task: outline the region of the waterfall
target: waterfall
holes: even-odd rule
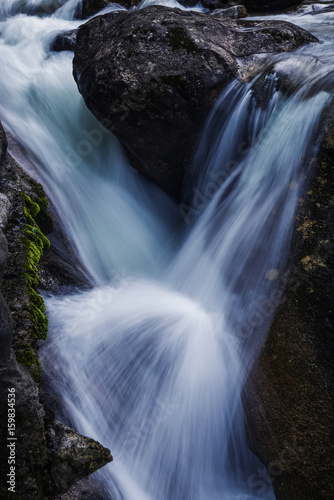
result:
[[[303,178],[307,172],[305,161],[323,109],[328,101],[328,93],[322,92],[307,100],[298,95],[288,100],[279,92],[274,93],[268,109],[256,112],[251,86],[243,89],[227,121],[226,131],[232,122],[238,131],[250,118],[250,127],[262,124],[241,161],[227,177],[193,223],[185,242],[161,277],[154,280],[124,275],[117,287],[107,286],[65,298],[54,297],[46,300],[54,338],[44,353],[45,358],[59,357],[66,373],[66,385],[59,379],[62,394],[74,420],[86,432],[112,445],[116,460],[110,468],[110,485],[115,481],[122,493],[119,497],[113,489],[113,498],[213,499],[220,498],[272,498],[271,489],[257,497],[246,482],[259,465],[247,448],[242,414],[241,388],[255,355],[262,343],[277,300],[275,293],[282,274],[297,202],[303,191]],[[218,126],[216,146],[205,176],[196,184],[195,192],[202,192],[220,160],[227,154],[230,137]],[[236,83],[222,97],[210,119],[218,125],[220,110]],[[263,307],[265,321],[255,323],[254,313]],[[207,143],[207,130],[201,140]]]
[[[80,25],[69,18],[74,6],[70,0],[48,17],[0,10],[0,62],[3,69],[0,79],[0,115],[7,129],[24,145],[59,212],[78,255],[92,277],[93,289],[64,296],[46,296],[47,313],[50,321],[49,339],[40,352],[45,374],[63,401],[70,421],[80,431],[110,447],[115,461],[97,473],[114,500],[249,500],[274,498],[271,486],[260,492],[249,480],[261,465],[247,446],[241,398],[242,387],[267,332],[284,283],[284,274],[298,201],[303,194],[321,114],[328,102],[332,72],[326,47],[302,49],[295,54],[273,57],[271,75],[262,74],[249,84],[234,82],[223,93],[207,122],[186,179],[183,202],[180,206],[132,169],[118,141],[102,129],[83,104],[71,75],[71,54],[50,52],[49,45],[56,33]],[[288,95],[277,88],[275,68],[284,67],[294,57],[300,61],[303,75],[311,58],[317,58],[316,69]],[[256,89],[264,77],[270,90],[265,108],[256,101]],[[312,22],[305,15],[298,22]]]

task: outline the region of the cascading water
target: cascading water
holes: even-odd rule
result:
[[[118,142],[106,133],[86,108],[76,88],[72,75],[72,55],[68,53],[57,54],[50,52],[50,43],[58,32],[77,27],[80,22],[66,21],[56,15],[45,18],[22,16],[7,19],[1,25],[1,62],[3,69],[0,85],[0,110],[3,121],[40,165],[40,175],[52,192],[52,196],[69,229],[80,256],[95,281],[102,284],[114,274],[112,267],[120,269],[133,263],[136,270],[151,267],[152,257],[159,247],[164,246],[166,257],[172,242],[169,235],[177,217],[177,209],[168,198],[155,187],[144,180],[130,167]]]
[[[183,204],[179,208],[163,193],[131,169],[118,142],[103,131],[84,106],[71,76],[71,54],[51,54],[48,45],[57,32],[78,26],[71,18],[75,2],[68,0],[51,17],[26,16],[33,11],[1,10],[0,62],[3,69],[0,79],[0,115],[5,125],[31,155],[50,194],[64,219],[70,236],[95,285],[91,291],[46,299],[50,326],[49,339],[41,354],[46,374],[63,400],[71,422],[82,432],[97,439],[112,450],[115,462],[98,473],[113,499],[142,500],[274,499],[271,487],[259,493],[249,480],[260,464],[247,448],[241,400],[242,385],[265,337],[279,293],[298,199],[302,194],[304,180],[321,113],[328,102],[333,64],[328,52],[329,40],[320,49],[314,46],[272,60],[272,69],[288,66],[292,57],[298,61],[304,76],[312,58],[313,68],[288,96],[275,88],[275,76],[263,76],[248,85],[233,83],[223,94],[205,128],[186,186]],[[256,86],[261,84],[261,78],[266,78],[270,89],[267,106],[263,109],[256,104]],[[181,249],[176,249],[182,213],[188,225]],[[294,16],[298,22],[317,26],[316,16]],[[259,322],[254,315],[259,308],[263,313]]]

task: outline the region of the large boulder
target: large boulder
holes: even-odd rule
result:
[[[334,498],[333,466],[334,448],[334,387],[334,309],[333,305],[334,285],[334,102],[323,121],[323,137],[318,158],[314,160],[313,177],[296,218],[296,225],[292,253],[292,267],[281,302],[261,355],[253,370],[245,391],[245,406],[250,432],[250,446],[268,468],[272,478],[260,470],[251,477],[250,482],[258,494],[273,481],[277,500],[297,499],[312,500],[319,498]]]
[[[315,42],[315,38],[304,30],[287,22],[275,21],[262,22],[258,21],[233,20],[219,15],[209,15],[157,6],[130,12],[120,11],[96,17],[78,29],[74,61],[74,77],[88,107],[98,119],[118,137],[129,153],[133,166],[174,196],[178,198],[184,174],[205,118],[226,85],[238,75],[238,58],[255,54],[292,51],[307,42]]]
[[[298,0],[243,0],[242,2],[248,10],[249,12],[264,13],[277,13],[291,8],[299,5],[302,2]]]

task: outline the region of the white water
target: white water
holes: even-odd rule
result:
[[[36,1],[29,0],[21,14],[9,9],[9,3],[2,4],[0,30],[0,117],[6,126],[28,151],[63,218],[69,234],[96,287],[91,291],[46,299],[51,333],[42,354],[45,370],[64,401],[71,421],[79,430],[110,447],[115,460],[98,474],[114,499],[139,500],[197,500],[274,498],[270,484],[261,492],[249,481],[261,465],[247,448],[241,401],[242,384],[264,339],[278,298],[298,197],[303,194],[303,181],[321,113],[329,99],[328,90],[333,83],[331,38],[325,28],[329,14],[292,17],[325,37],[325,43],[272,59],[277,68],[294,66],[296,90],[288,97],[273,90],[266,110],[258,108],[252,96],[254,82],[246,87],[235,83],[226,90],[207,124],[186,185],[184,205],[179,209],[166,195],[131,169],[119,143],[102,129],[83,104],[71,74],[72,53],[51,54],[48,46],[56,33],[79,25],[71,19],[76,3],[70,0],[50,17],[32,15]],[[185,216],[184,244],[180,245],[181,214]]]

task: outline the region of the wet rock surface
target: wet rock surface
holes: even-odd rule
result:
[[[81,480],[70,488],[67,492],[63,494],[58,496],[55,500],[113,500],[110,493],[106,489],[103,485],[99,484],[95,479],[94,481],[94,476],[90,476]]]
[[[75,47],[77,30],[70,30],[65,32],[64,32],[57,35],[51,44],[50,49],[56,52],[67,51],[74,51]]]
[[[333,357],[334,353],[334,268],[333,264],[334,240],[334,107],[333,103],[323,119],[323,134],[318,157],[313,160],[313,176],[297,215],[291,261],[292,268],[282,300],[261,355],[253,370],[245,392],[245,405],[250,434],[250,447],[268,467],[276,494],[278,499],[300,498],[312,500],[316,498],[334,498],[333,469],[334,446],[332,437],[334,433],[334,399],[333,395],[334,379]],[[255,488],[266,487],[270,480],[255,476],[252,480]]]
[[[36,217],[37,224],[51,243],[50,248],[45,251],[37,265],[38,267],[39,281],[38,285],[41,290],[56,293],[63,293],[72,288],[86,289],[91,287],[91,279],[81,264],[71,245],[70,241],[66,234],[66,231],[55,207],[38,182],[34,181],[36,174],[35,167],[31,162],[23,149],[11,135],[7,133],[8,149],[10,156],[10,161],[4,163],[3,168],[4,176],[5,180],[2,184],[4,191],[13,193],[13,185],[15,189],[17,178],[12,167],[13,164],[19,173],[19,178],[24,188],[24,192],[28,194],[31,198],[41,203],[40,211]],[[0,216],[1,214],[1,196],[6,196],[0,193]],[[25,167],[25,171],[19,166]],[[18,206],[19,211],[23,209]],[[13,244],[16,238],[13,237]]]
[[[1,215],[0,243],[0,276],[1,284],[0,307],[0,443],[8,443],[8,390],[15,392],[15,469],[15,493],[9,492],[5,479],[0,486],[0,498],[23,498],[27,500],[48,499],[68,489],[72,484],[113,460],[109,450],[91,439],[83,436],[59,422],[46,404],[43,393],[40,388],[40,368],[37,349],[39,329],[36,330],[36,310],[33,306],[28,279],[28,262],[26,240],[28,227],[27,220],[32,224],[31,214],[27,214],[27,205],[34,207],[34,224],[40,224],[28,229],[37,237],[41,229],[57,238],[57,231],[48,210],[46,198],[42,186],[25,174],[6,151],[7,143],[2,127],[0,127],[0,190],[2,198],[7,200],[5,216]],[[8,454],[0,453],[0,468],[4,479],[9,472]],[[42,298],[38,302],[42,314]],[[37,215],[37,200],[40,208]],[[46,252],[53,254],[51,248]],[[57,265],[61,269],[61,261]],[[75,283],[74,276],[71,284]]]
[[[216,16],[220,15],[223,17],[227,17],[233,19],[239,19],[247,17],[248,15],[247,9],[242,5],[233,6],[228,8],[220,8],[219,4],[213,3],[213,2],[210,4],[206,4],[207,8],[212,8],[216,9],[211,13]]]
[[[245,0],[242,2],[250,12],[263,13],[277,13],[293,7],[298,6],[301,2],[297,0]]]
[[[175,197],[179,197],[184,174],[205,118],[226,85],[237,76],[239,68],[237,59],[255,54],[291,51],[306,43],[317,41],[311,34],[289,23],[272,21],[265,22],[255,21],[233,20],[220,16],[200,14],[156,6],[133,12],[120,11],[96,17],[81,27],[78,31],[74,62],[74,76],[87,106],[100,121],[117,136],[126,148],[134,167]]]

